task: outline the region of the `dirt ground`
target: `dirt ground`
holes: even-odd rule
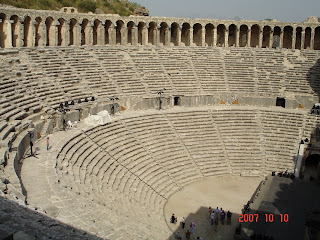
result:
[[[165,207],[164,212],[167,221],[170,228],[173,232],[180,231],[180,234],[184,237],[181,239],[185,239],[185,233],[187,229],[190,229],[190,224],[193,219],[196,224],[195,233],[190,239],[195,239],[199,236],[205,240],[214,239],[228,240],[232,239],[236,227],[238,223],[239,215],[243,206],[250,199],[260,182],[265,177],[236,177],[227,175],[229,176],[210,177],[204,180],[198,181],[186,186],[180,191],[177,192],[170,197]],[[231,226],[229,225],[219,223],[216,232],[211,224],[208,211],[209,206],[213,208],[219,207],[219,210],[222,206],[226,213],[228,210],[233,213]],[[186,220],[186,229],[181,229],[180,222],[183,216]],[[173,212],[177,218],[177,224],[170,223],[170,219]]]

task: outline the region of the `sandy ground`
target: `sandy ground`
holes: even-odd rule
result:
[[[164,209],[164,213],[170,228],[173,232],[179,231],[185,240],[185,231],[191,227],[189,227],[192,220],[195,220],[196,224],[195,233],[190,239],[196,239],[198,235],[205,240],[212,239],[222,239],[228,240],[233,239],[233,235],[238,224],[239,215],[244,204],[250,199],[263,177],[236,177],[227,175],[229,176],[212,177],[191,184],[184,187],[181,191],[177,192],[170,197]],[[226,224],[222,225],[220,221],[216,232],[211,224],[211,219],[209,218],[208,209],[210,205],[212,208],[221,207],[227,212],[228,210],[233,213],[231,226]],[[173,213],[177,216],[178,220],[177,224],[170,223],[170,218]],[[186,220],[186,229],[183,230],[179,224],[183,216]]]

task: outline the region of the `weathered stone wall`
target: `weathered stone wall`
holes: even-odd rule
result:
[[[285,23],[274,20],[254,21],[243,20],[239,21],[231,20],[201,19],[133,16],[125,17],[113,14],[81,14],[76,11],[43,11],[0,7],[0,48],[21,47],[49,46],[90,45],[104,45],[108,44],[115,45],[139,45],[192,46],[223,46],[271,48],[306,49],[320,49],[320,27],[317,17],[310,17],[303,23]]]

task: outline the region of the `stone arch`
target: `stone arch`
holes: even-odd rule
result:
[[[210,23],[205,26],[205,43],[209,46],[214,46],[214,25]]]
[[[311,46],[311,31],[312,31],[310,27],[307,27],[305,30],[305,36],[304,49],[309,49]]]
[[[77,24],[77,20],[73,18],[71,19],[70,20],[69,35],[69,45],[74,45],[75,43],[75,37],[76,39],[75,32],[75,25]]]
[[[68,45],[66,43],[66,34],[67,30],[66,27],[66,23],[64,19],[63,18],[59,18],[58,21],[59,22],[58,29],[58,41],[57,45],[60,46],[64,46]]]
[[[248,26],[246,25],[241,25],[240,27],[239,42],[240,47],[246,47],[248,44]]]
[[[178,23],[175,22],[171,24],[171,40],[170,42],[174,44],[176,46],[180,45],[179,44],[179,38],[178,40],[180,32],[179,29],[180,27]]]
[[[23,47],[28,47],[32,46],[32,33],[31,18],[28,16],[27,15],[24,19],[23,26],[24,24],[23,29]]]
[[[105,44],[110,44],[114,43],[112,41],[112,34],[114,29],[114,25],[113,24],[110,20],[106,20],[105,23]]]
[[[283,32],[284,30],[283,37],[283,48],[291,49],[292,47],[293,30],[292,26],[285,26]]]
[[[124,22],[120,20],[119,19],[116,23],[116,44],[121,44],[119,45],[123,44],[123,39],[122,41],[123,35],[123,30]]]
[[[237,26],[235,24],[231,24],[228,29],[229,29],[228,34],[228,43],[229,47],[234,46],[236,46],[237,30]]]
[[[260,35],[260,26],[256,24],[254,24],[251,28],[251,32],[250,47],[259,47]]]
[[[319,26],[315,28],[314,43],[314,49],[316,50],[320,50],[320,28]]]
[[[16,15],[12,15],[10,18],[10,19],[12,22],[11,37],[12,35],[12,46],[15,47],[19,47],[20,45],[19,43],[21,39],[20,32],[20,26],[19,17]]]
[[[127,32],[128,30],[127,37],[127,43],[133,45],[135,45],[134,36],[134,30],[133,30],[135,26],[135,23],[132,21],[131,21],[127,23]]]
[[[225,40],[226,28],[224,24],[219,24],[217,28],[217,46],[224,46],[225,44]]]
[[[302,27],[297,27],[296,30],[296,38],[295,45],[295,49],[300,49],[301,51],[302,39]]]
[[[270,43],[272,31],[270,26],[265,26],[263,27],[262,44],[262,48],[268,48],[270,47]]]
[[[189,23],[184,23],[182,24],[181,37],[181,42],[186,46],[190,46],[190,31],[191,27]]]
[[[54,46],[55,33],[54,30],[54,21],[52,17],[47,17],[45,22],[46,26],[46,46]]]
[[[147,41],[146,23],[144,22],[139,22],[138,27],[138,44],[144,45],[148,44],[147,43],[146,39]]]
[[[151,45],[156,45],[156,34],[157,24],[155,22],[151,22],[149,23],[148,32],[148,43],[153,44]]]
[[[275,26],[277,27],[274,27],[273,35],[273,39],[272,48],[276,48],[280,47],[280,42],[281,28],[279,26]]]
[[[95,19],[93,23],[93,45],[101,45],[101,21],[97,19]]]
[[[88,45],[88,38],[89,20],[87,19],[83,19],[82,23],[81,24],[81,45]]]
[[[193,25],[193,43],[197,46],[201,46],[202,40],[202,25],[198,23],[197,23]]]
[[[161,44],[166,45],[167,43],[167,39],[166,39],[169,29],[168,25],[166,24],[168,23],[162,22],[160,25],[160,43],[163,43]]]

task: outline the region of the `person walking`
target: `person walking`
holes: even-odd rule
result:
[[[49,136],[48,136],[46,141],[47,143],[47,150],[49,150],[50,145]]]
[[[195,221],[193,220],[190,225],[192,234],[194,234],[196,225]]]

